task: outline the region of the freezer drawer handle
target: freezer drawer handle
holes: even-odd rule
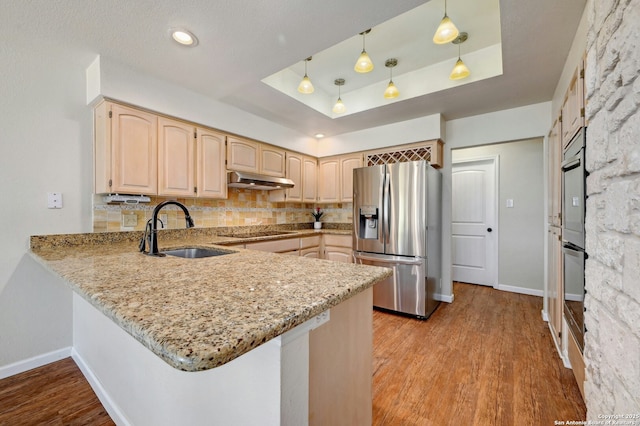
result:
[[[403,259],[395,259],[391,260],[372,257],[361,255],[353,255],[356,259],[372,261],[381,263],[402,264],[406,264],[410,265],[417,264],[422,264],[422,259],[415,260]]]

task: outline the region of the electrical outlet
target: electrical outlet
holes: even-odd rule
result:
[[[122,226],[125,227],[136,227],[138,222],[137,215],[133,214],[126,214],[122,215]]]
[[[158,228],[167,228],[168,226],[168,216],[165,212],[165,214],[159,214],[158,219],[162,222],[161,224],[157,224]]]

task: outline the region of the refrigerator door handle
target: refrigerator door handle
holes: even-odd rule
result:
[[[384,259],[386,258],[368,256],[364,254],[354,253],[353,258],[368,261],[373,261],[383,263],[401,264],[410,265],[418,265],[423,262],[423,258],[401,258],[394,256],[391,260],[390,258]]]
[[[383,244],[389,244],[390,226],[389,214],[390,210],[390,177],[388,172],[386,172],[384,177],[383,190],[383,223],[382,227],[383,231]]]

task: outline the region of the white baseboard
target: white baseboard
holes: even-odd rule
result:
[[[543,290],[540,290],[520,287],[501,284],[498,284],[497,289],[503,291],[535,296],[543,297],[544,293]]]
[[[68,347],[40,355],[4,366],[0,367],[0,379],[2,379],[49,364],[71,356],[72,348]]]
[[[541,310],[541,312],[542,320],[546,322],[550,322],[549,321],[548,313],[543,310]]]
[[[566,292],[564,296],[565,300],[581,302],[584,298],[584,296],[580,294],[576,294],[567,293]]]
[[[454,300],[454,296],[453,294],[449,295],[445,295],[438,293],[434,293],[434,300],[450,303],[452,303]]]
[[[113,421],[118,425],[130,425],[130,423],[106,391],[99,380],[94,374],[81,356],[77,352],[73,347],[70,354],[74,360],[90,385],[98,398]]]

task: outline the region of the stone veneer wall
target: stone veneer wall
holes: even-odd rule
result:
[[[586,167],[590,174],[587,179],[586,250],[589,256],[586,265],[585,361],[586,365],[585,393],[589,420],[600,421],[606,415],[640,415],[640,102],[640,0],[588,0],[587,7],[589,22],[585,79],[587,102],[586,117],[589,122],[587,133]],[[621,417],[617,421],[633,420],[635,425],[640,424],[640,418],[628,419]]]
[[[321,221],[327,223],[352,223],[352,203],[320,204],[269,202],[269,191],[261,191],[230,188],[226,200],[178,198],[189,210],[196,227],[220,227],[258,225],[269,225],[295,223],[309,223],[314,221],[311,212],[318,205],[325,213]],[[103,202],[101,195],[94,195],[93,222],[93,232],[102,232],[143,230],[147,220],[151,218],[152,211],[157,204],[165,200],[174,198],[151,197],[151,202],[147,204],[131,205],[118,204],[108,205]],[[167,215],[166,229],[184,228],[183,212],[174,206],[168,206],[160,212]],[[137,227],[123,227],[122,216],[134,213],[137,217]]]

